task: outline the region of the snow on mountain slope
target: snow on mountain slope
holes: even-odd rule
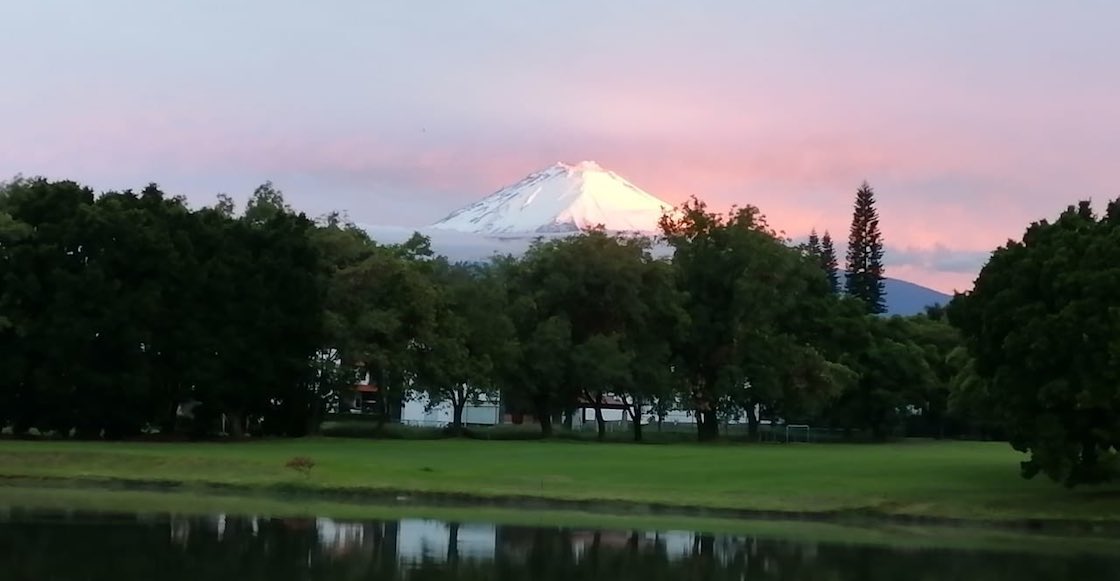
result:
[[[663,213],[672,210],[672,205],[638,188],[625,179],[590,160],[573,165],[559,163],[540,171],[477,202],[456,211],[431,227],[438,229],[489,235],[549,234],[572,233],[602,225],[609,231],[650,233],[658,230],[658,222]]]

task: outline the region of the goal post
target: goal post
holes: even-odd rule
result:
[[[786,444],[795,441],[808,443],[811,439],[811,429],[809,425],[805,424],[791,424],[785,426],[785,438]]]

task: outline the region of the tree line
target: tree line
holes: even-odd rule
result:
[[[143,190],[98,194],[74,182],[19,178],[0,187],[0,422],[18,435],[34,429],[79,437],[125,438],[149,431],[206,435],[222,420],[228,432],[298,436],[315,430],[324,414],[368,374],[385,406],[419,393],[453,408],[452,430],[462,430],[465,406],[500,394],[505,407],[533,417],[547,435],[585,406],[594,410],[601,438],[606,396],[622,401],[636,441],[643,439],[641,418],[685,409],[694,415],[699,440],[716,440],[729,419],[743,421],[753,437],[764,421],[805,423],[882,441],[906,430],[933,436],[1006,435],[1017,448],[1033,453],[1024,474],[1042,472],[1065,482],[1102,481],[1115,474],[1117,426],[1117,300],[1115,203],[1101,220],[1083,206],[1065,213],[1057,223],[1033,225],[1022,241],[996,251],[972,291],[916,317],[883,317],[883,243],[872,189],[866,183],[857,191],[844,268],[841,272],[830,233],[797,245],[775,230],[753,205],[718,213],[694,197],[662,219],[658,238],[614,235],[602,230],[538,241],[522,256],[500,256],[478,263],[454,263],[434,253],[427,239],[418,235],[401,244],[380,244],[336,213],[314,220],[291,209],[271,183],[257,189],[240,212],[228,197],[198,210],[150,185]],[[672,256],[656,258],[654,244],[666,244]]]
[[[314,430],[327,406],[368,373],[387,403],[419,392],[454,409],[453,429],[459,429],[466,404],[501,393],[508,405],[534,417],[547,434],[582,405],[595,409],[601,434],[604,429],[602,403],[608,395],[622,399],[631,418],[681,409],[694,411],[701,440],[715,439],[727,418],[741,417],[754,435],[762,418],[798,419],[887,437],[907,415],[944,416],[946,380],[938,365],[953,335],[945,323],[930,319],[888,320],[868,315],[881,309],[881,294],[864,299],[841,291],[830,237],[795,246],[768,226],[757,208],[747,206],[721,215],[694,198],[661,225],[673,259],[655,259],[650,238],[613,235],[600,230],[536,243],[524,256],[456,264],[436,255],[421,235],[402,244],[382,245],[336,214],[314,221],[292,210],[271,183],[257,188],[240,214],[227,196],[212,207],[194,209],[156,187],[98,195],[74,182],[20,179],[5,185],[0,200],[0,344],[3,423],[20,433],[32,428],[85,437],[125,438],[145,431],[209,430],[222,417],[229,432],[298,435]],[[184,402],[192,402],[191,425],[182,426]],[[634,439],[641,439],[642,421],[634,421]]]

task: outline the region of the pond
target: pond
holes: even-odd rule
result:
[[[1073,579],[1080,581],[1120,579],[1120,553],[1038,549],[1036,544],[989,549],[962,549],[809,541],[803,539],[702,534],[683,531],[629,531],[511,526],[416,519],[352,522],[321,518],[270,518],[217,515],[188,517],[10,509],[0,512],[0,578],[7,580],[105,580],[109,581],[188,580],[282,581],[287,580],[561,580],[828,580],[841,581],[982,579],[988,581]]]

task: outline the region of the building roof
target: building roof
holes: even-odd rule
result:
[[[600,407],[607,409],[626,409],[628,406],[626,402],[617,396],[609,394],[604,394],[601,399]],[[581,395],[578,400],[578,404],[582,407],[593,407],[593,403],[590,399],[583,395]]]

